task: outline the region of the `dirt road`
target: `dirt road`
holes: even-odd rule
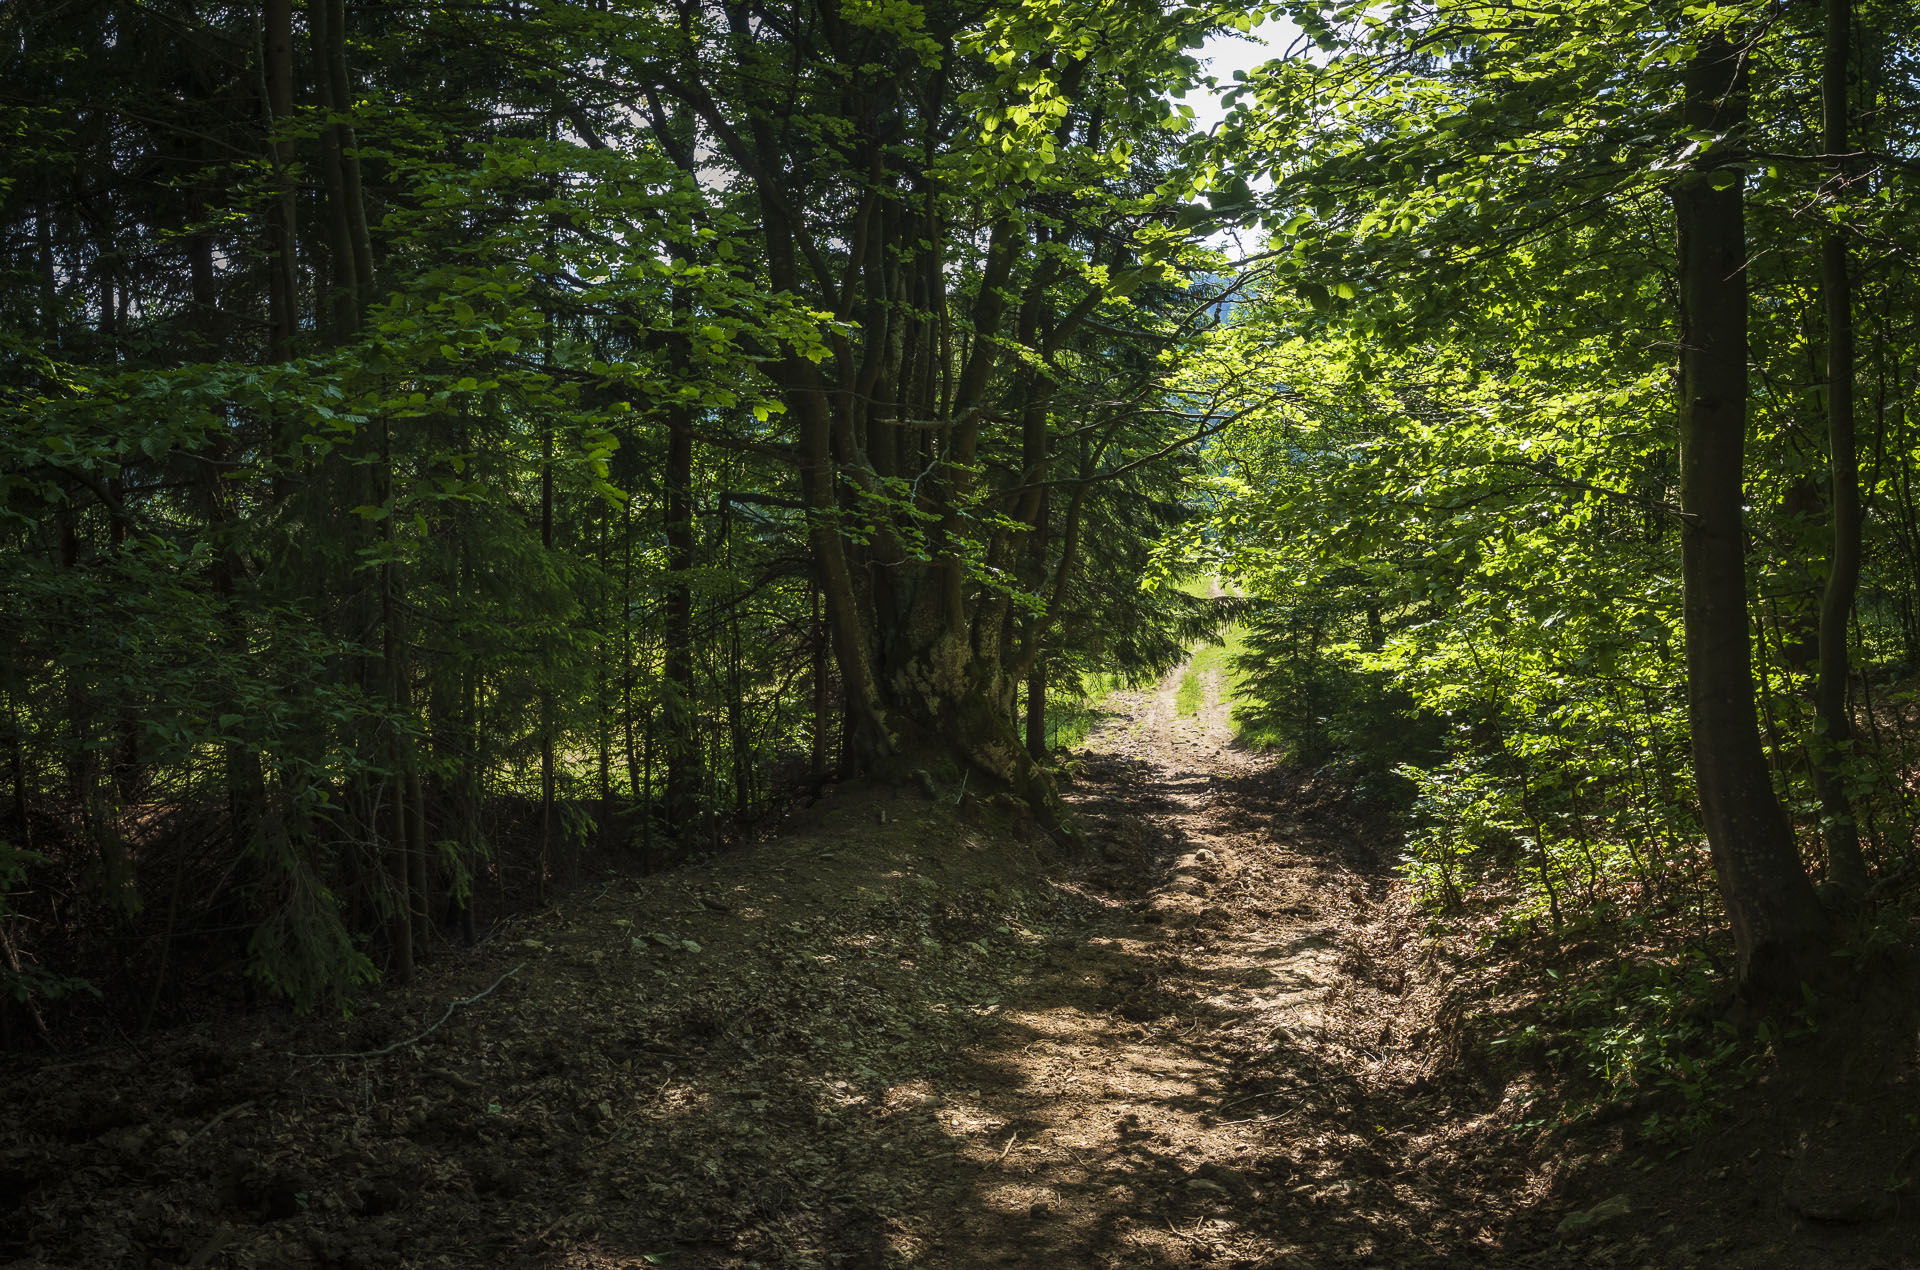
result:
[[[1196,715],[1177,711],[1178,670],[1154,691],[1115,695],[1109,716],[1088,741],[1075,799],[1108,860],[1086,880],[1103,905],[1079,940],[1053,954],[1008,1000],[996,1028],[973,1048],[981,1078],[980,1133],[967,1158],[982,1171],[978,1184],[931,1241],[929,1265],[1408,1265],[1473,1248],[1486,1262],[1504,1261],[1516,1214],[1542,1198],[1552,1181],[1463,1158],[1477,1119],[1431,1088],[1417,1012],[1396,972],[1374,973],[1407,933],[1384,924],[1385,865],[1335,803],[1322,807],[1298,780],[1236,747],[1215,680]]]
[[[247,1016],[157,1035],[131,1046],[15,1063],[0,1074],[0,1266],[472,1266],[682,1268],[1269,1266],[1570,1263],[1515,1260],[1553,1179],[1509,1164],[1486,1120],[1508,1091],[1431,1079],[1430,998],[1405,978],[1410,936],[1386,905],[1388,849],[1332,795],[1234,747],[1214,685],[1197,716],[1177,712],[1178,672],[1156,691],[1115,697],[1070,786],[1092,846],[1065,858],[1005,804],[957,789],[840,789],[764,843],[656,877],[614,874],[546,910],[498,926],[476,954],[437,953],[418,985],[361,1001],[352,1017]]]

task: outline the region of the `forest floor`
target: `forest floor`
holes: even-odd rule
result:
[[[1495,977],[1424,930],[1393,878],[1395,840],[1335,790],[1235,746],[1214,677],[1197,714],[1179,713],[1176,673],[1155,691],[1119,694],[1072,767],[1071,798],[1089,828],[1087,850],[1066,857],[1012,805],[957,789],[840,789],[775,840],[652,878],[614,877],[544,911],[504,923],[471,955],[441,957],[414,987],[381,994],[348,1020],[253,1016],[69,1057],[8,1060],[0,1084],[0,1266],[878,1267],[1759,1266],[1901,1267],[1916,1232],[1892,1185],[1851,1212],[1845,1167],[1822,1163],[1806,1128],[1852,1116],[1900,1125],[1900,1108],[1839,1098],[1793,1115],[1755,1116],[1676,1158],[1644,1157],[1620,1125],[1558,1135],[1527,1122],[1539,1078],[1475,1059],[1460,1022]],[[1815,1222],[1779,1200],[1810,1172],[1842,1189]]]

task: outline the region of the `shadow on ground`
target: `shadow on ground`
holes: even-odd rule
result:
[[[1792,1217],[1741,1241],[1743,1175],[1773,1187],[1819,1167],[1812,1148],[1756,1169],[1746,1137],[1703,1148],[1700,1190],[1727,1210],[1718,1226],[1660,1214],[1687,1189],[1683,1170],[1593,1180],[1518,1126],[1523,1089],[1452,1063],[1434,1018],[1435,979],[1391,894],[1392,840],[1308,778],[1237,755],[1192,767],[1115,754],[1088,758],[1072,796],[1092,829],[1088,854],[1071,859],[962,791],[840,790],[794,836],[654,879],[615,878],[543,914],[499,928],[478,956],[344,1019],[250,1019],[87,1054],[10,1063],[0,1081],[0,1264],[71,1266],[973,1267],[1282,1266],[1876,1265],[1869,1244]],[[1888,1074],[1855,1072],[1821,1122],[1899,1124],[1906,1107],[1876,1100]],[[1557,1223],[1616,1191],[1631,1192],[1632,1221],[1558,1237]]]

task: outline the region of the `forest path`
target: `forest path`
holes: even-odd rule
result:
[[[1503,1260],[1495,1231],[1540,1195],[1545,1179],[1493,1178],[1464,1162],[1456,1144],[1473,1121],[1430,1092],[1402,972],[1381,974],[1373,955],[1391,953],[1407,933],[1382,928],[1385,865],[1354,838],[1361,830],[1294,776],[1235,744],[1218,671],[1203,675],[1204,697],[1193,714],[1179,711],[1182,666],[1152,690],[1114,693],[1081,756],[1084,772],[1072,796],[1106,859],[1085,881],[1103,903],[1082,934],[1011,991],[991,1031],[969,1050],[981,1085],[980,1131],[966,1154],[980,1178],[931,1241],[928,1265],[1411,1265],[1468,1249],[1488,1264]]]
[[[525,1267],[529,1270],[889,1270],[894,1267],[1046,1267],[1563,1265],[1516,1251],[1552,1245],[1556,1181],[1499,1128],[1515,1111],[1502,1082],[1443,1077],[1436,974],[1419,969],[1421,938],[1391,894],[1391,839],[1310,778],[1236,747],[1214,681],[1194,714],[1180,713],[1179,670],[1153,691],[1117,694],[1074,768],[1068,794],[1087,823],[1086,850],[1063,856],[1014,804],[956,784],[830,789],[766,840],[650,876],[618,870],[494,928],[474,951],[435,950],[415,985],[370,994],[351,1016],[236,1015],[78,1054],[11,1061],[0,1074],[0,1267]],[[1651,1261],[1637,1242],[1624,1263]]]

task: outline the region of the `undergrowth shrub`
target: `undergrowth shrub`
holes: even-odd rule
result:
[[[1404,805],[1415,793],[1405,774],[1409,765],[1431,762],[1441,754],[1439,721],[1394,681],[1392,671],[1372,664],[1363,602],[1305,595],[1262,604],[1246,625],[1234,663],[1236,679],[1234,719],[1243,740],[1254,747],[1278,751],[1294,763],[1311,769],[1334,765],[1360,792],[1392,805]]]
[[[1542,968],[1550,986],[1524,1013],[1524,1020],[1487,1042],[1494,1054],[1509,1054],[1519,1065],[1541,1064],[1563,1080],[1558,1090],[1535,1092],[1529,1115],[1513,1127],[1524,1131],[1623,1115],[1635,1117],[1641,1143],[1657,1148],[1680,1148],[1729,1113],[1772,1063],[1777,1043],[1811,1033],[1811,1004],[1780,1021],[1761,1021],[1745,1031],[1715,1010],[1724,980],[1724,961],[1705,946],[1684,946],[1673,952],[1646,952],[1560,968]]]

